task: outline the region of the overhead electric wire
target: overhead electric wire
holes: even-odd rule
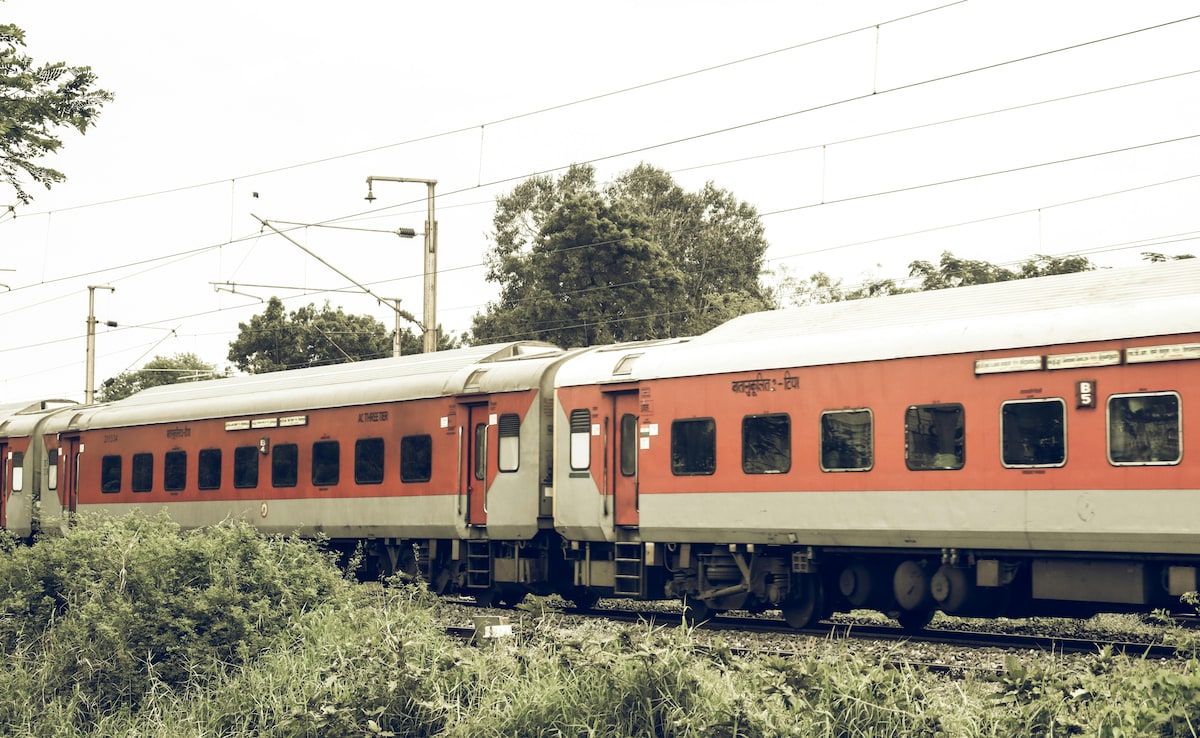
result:
[[[945,5],[779,49],[622,89],[505,118],[489,123],[466,127],[379,147],[230,178],[122,198],[59,209],[50,213],[108,204],[229,182],[327,162],[336,159],[351,157],[381,149],[405,145],[523,118],[696,75],[831,40],[950,7],[960,3],[950,3]],[[578,163],[591,164],[739,130],[853,102],[1032,60],[1198,19],[1200,14],[1140,28],[953,73],[845,98],[804,109],[590,159]],[[441,198],[555,172],[566,168],[560,166],[544,170],[496,180],[442,193]],[[326,220],[322,224],[334,223],[418,202],[408,202]],[[1117,89],[1193,73],[1185,73],[1113,87]],[[1014,107],[967,116],[963,119],[1026,107]],[[1076,96],[1065,96],[1056,100],[1064,100]],[[821,144],[826,146],[841,142]]]
[[[623,156],[627,156],[632,153],[639,153],[645,151],[668,146],[687,141],[695,140],[699,138],[716,135],[727,132],[774,121],[783,118],[790,117],[842,104],[893,92],[909,89],[919,86],[938,82],[985,70],[994,69],[1000,67],[1046,56],[1052,54],[1076,49],[1091,45],[1124,37],[1134,34],[1165,27],[1171,25],[1188,21],[1193,20],[1200,16],[1190,16],[1190,17],[1162,23],[1109,36],[1102,38],[1070,45],[1051,50],[1025,56],[1019,58],[996,63],[968,70],[964,70],[951,74],[907,84],[883,90],[873,91],[870,95],[857,96],[806,109],[764,119],[691,136],[686,137],[673,140],[616,154],[612,154],[590,160],[582,163],[593,163]],[[485,125],[494,125],[498,123],[505,122],[531,116],[543,112],[560,109],[566,107],[625,92],[671,81],[684,77],[702,73],[715,69],[722,68],[745,61],[749,61],[803,46],[811,45],[822,41],[831,39],[894,22],[900,19],[895,19],[877,24],[872,24],[863,28],[832,35],[823,39],[818,39],[794,46],[770,52],[723,64],[694,71],[683,75],[679,75],[625,89],[586,98],[570,103],[566,103],[548,108],[538,110],[516,116],[512,116],[489,123],[482,124]],[[1187,136],[1160,142],[1119,149],[1115,149],[1107,152],[1099,152],[1087,155],[1087,157],[1074,157],[1053,162],[1049,162],[1030,166],[1047,166],[1054,164],[1067,162],[1082,158],[1101,156],[1108,153],[1117,153],[1147,146],[1156,145],[1173,141],[1180,141],[1195,138],[1192,136]],[[475,125],[467,128],[459,129],[434,136],[429,136],[407,142],[401,142],[387,146],[339,156],[334,158],[341,158],[353,156],[382,148],[386,148],[403,145],[436,137],[442,135],[448,135],[459,132],[474,129]],[[250,175],[244,175],[235,179],[243,179],[251,177],[295,168],[332,160],[328,158],[294,165],[273,170],[269,170]],[[949,180],[944,182],[931,183],[882,193],[876,193],[873,195],[864,195],[849,199],[860,199],[864,197],[874,196],[899,192],[926,187],[931,187],[938,186],[963,180]],[[119,267],[113,267],[107,268],[98,272],[88,272],[89,275],[108,272],[124,268],[128,268],[128,266],[155,262],[170,258],[180,254],[164,257],[156,257],[152,259],[143,260]],[[540,172],[524,175],[517,177],[503,179],[488,183],[487,186],[493,186],[513,181],[517,179],[524,179],[529,177],[561,170],[562,166]],[[203,247],[199,249],[193,249],[186,252],[181,252],[181,254],[196,254],[224,247],[224,246],[243,241],[248,240],[249,236],[245,238],[237,239],[218,245]],[[1132,86],[1195,73],[1196,72],[1187,72],[1158,78],[1152,80],[1147,80],[1114,87],[1108,89],[1118,89]],[[168,192],[177,192],[183,189],[189,189],[217,183],[223,183],[231,180],[224,179],[209,183],[202,185],[194,185],[138,196],[139,197],[146,197],[155,194],[162,194]],[[760,217],[765,217],[804,208],[816,207],[816,204],[772,211],[760,214]],[[83,275],[74,275],[76,276],[59,278],[16,288],[19,290],[27,287],[38,286],[71,279],[76,279]],[[1020,108],[1041,103],[1030,103],[1030,104],[1008,108],[998,111],[989,111],[966,116],[966,118],[983,116]],[[1005,170],[976,175],[964,179],[969,179],[1008,173],[1030,167],[1023,167],[1015,169]],[[134,198],[132,197],[90,204],[61,209],[66,210],[118,202]],[[482,184],[475,187],[465,188],[449,192],[442,195],[444,197],[478,189]],[[1086,94],[1096,94],[1095,93],[1080,93],[1077,95],[1066,96],[1062,98],[1057,98],[1054,100],[1068,99]],[[345,216],[346,217],[330,219],[326,222],[330,223],[356,216]],[[867,135],[859,138],[877,137],[875,136],[888,135],[885,133]],[[904,236],[891,236],[875,240],[887,240]],[[479,264],[463,267],[459,267],[460,269],[471,268],[478,268]],[[926,13],[949,6],[949,5],[921,12]],[[411,277],[402,277],[384,281],[395,281],[399,279],[406,279]],[[911,127],[914,128],[923,127],[937,124],[922,124],[924,125]],[[1036,209],[1046,209],[1052,207],[1057,207],[1057,205],[1051,205]],[[830,248],[844,248],[850,245],[849,244]],[[831,201],[823,204],[834,204],[841,201]],[[956,226],[942,226],[937,229],[951,227]],[[199,315],[208,314],[207,312],[196,314]],[[994,217],[1009,217],[1008,216],[996,216]],[[208,312],[221,312],[219,310]],[[846,139],[848,141],[858,139]],[[234,308],[223,308],[222,310],[229,309]],[[822,144],[827,146],[832,144]],[[451,271],[449,270],[439,270],[442,271]],[[397,206],[389,206],[393,208]]]
[[[911,13],[774,50],[708,66],[663,78],[540,108],[480,123],[360,150],[255,172],[238,176],[79,205],[61,208],[57,210],[29,213],[22,217],[88,208],[218,185],[302,168],[450,136],[524,119],[676,81],[826,42],[917,17],[965,3],[968,0],[955,0],[945,4]]]
[[[1200,179],[1200,173],[1137,186],[1116,191],[1103,193],[1051,204],[1009,212],[912,231],[815,249],[771,258],[767,261],[780,261],[786,259],[814,255],[820,253],[876,243],[919,235],[997,220],[1040,212],[1147,189],[1192,180]]]
[[[960,183],[983,178],[1015,173],[1050,166],[1080,161],[1152,147],[1192,140],[1200,139],[1200,133],[1174,138],[1074,156],[1061,159],[1009,168],[933,182],[925,183],[883,191],[851,196],[771,211],[762,215],[775,215],[825,206],[902,193]]]
[[[1114,191],[963,221],[897,234],[830,246],[768,258],[766,262],[776,262],[848,248],[946,230],[1068,206],[1192,180],[1200,179],[1200,174],[1160,181]],[[177,315],[136,325],[124,326],[118,330],[153,327],[161,323],[181,321],[244,309],[245,305],[224,307],[182,315]],[[1118,250],[1125,250],[1147,239],[1132,241],[1080,250],[1071,250],[1071,254],[1101,253]],[[2,349],[0,353],[33,349],[79,339],[82,333],[64,338],[52,339],[22,346]],[[308,288],[296,288],[301,293],[281,300],[301,299],[332,291],[328,289]],[[422,274],[410,274],[367,283],[372,287],[398,281],[420,279]],[[481,262],[440,270],[439,273],[479,268],[486,265]],[[590,248],[605,242],[567,247],[567,250]],[[458,310],[483,307],[484,303],[447,309]],[[158,258],[163,259],[189,254],[202,250],[193,250]],[[238,238],[235,242],[253,240],[257,235]],[[26,309],[29,305],[0,314],[4,315]],[[133,265],[143,264],[153,260],[142,260]],[[205,248],[220,248],[226,243]],[[55,297],[51,301],[70,296]]]
[[[1199,14],[1175,20],[1028,55],[885,89],[839,99],[807,108],[657,143],[583,160],[575,163],[591,164],[643,153],[659,148],[663,148],[741,130],[851,103],[865,100],[1003,67],[1107,42],[1137,34],[1199,19]],[[560,166],[525,174],[491,181],[484,185],[452,191],[446,194],[456,194],[476,189],[482,186],[492,186],[549,174],[567,168]]]
[[[784,150],[685,167],[671,169],[672,174],[697,170],[821,149],[909,132],[1043,106],[1176,79],[1193,75],[1200,74],[1200,69],[1191,70],[1102,88],[995,109],[898,128],[813,144]]]

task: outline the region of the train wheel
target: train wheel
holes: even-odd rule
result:
[[[933,609],[934,603],[930,585],[930,576],[925,562],[921,560],[908,560],[900,563],[895,570],[893,577],[893,591],[896,602],[902,611],[922,612]]]
[[[800,629],[812,626],[824,616],[824,600],[823,589],[820,579],[811,575],[801,575],[794,580],[796,588],[781,605],[782,612],[784,619],[791,628]]]

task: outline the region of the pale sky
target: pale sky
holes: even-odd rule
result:
[[[1105,268],[1138,263],[1141,252],[1200,253],[1200,8],[1193,2],[1029,1],[753,2],[618,0],[603,3],[233,0],[183,4],[148,0],[6,0],[0,18],[23,27],[34,59],[91,66],[116,97],[85,136],[65,132],[62,152],[45,163],[69,179],[0,219],[0,315],[0,402],[83,396],[88,284],[116,287],[96,294],[96,317],[120,326],[97,329],[96,384],[158,356],[190,351],[224,369],[229,342],[272,294],[290,309],[325,301],[394,326],[394,312],[252,217],[271,220],[336,269],[421,316],[421,238],[400,240],[395,228],[424,229],[424,185],[377,182],[375,203],[364,202],[367,175],[436,180],[439,239],[438,322],[458,335],[499,291],[483,277],[495,199],[534,173],[559,173],[572,163],[593,162],[603,183],[642,162],[667,170],[689,191],[711,181],[759,209],[768,239],[767,267],[803,278],[821,270],[852,285],[867,277],[904,278],[913,259],[936,261],[942,252],[1008,265],[1039,254],[1083,254]],[[16,198],[0,186],[0,212]]]

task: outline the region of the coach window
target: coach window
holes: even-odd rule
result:
[[[873,414],[868,408],[855,410],[831,411],[822,413],[820,421],[820,467],[825,472],[868,471],[873,468]]]
[[[102,457],[101,464],[101,493],[120,493],[122,483],[122,457],[117,455],[107,455]],[[19,464],[19,461],[14,454],[14,465]],[[16,487],[16,481],[13,486]]]
[[[502,472],[514,472],[518,470],[520,450],[519,440],[520,424],[519,415],[512,413],[499,415],[498,424],[499,447],[498,469]]]
[[[147,492],[152,491],[154,458],[152,453],[137,453],[132,456],[131,475],[132,492]]]
[[[768,474],[785,473],[790,470],[791,454],[790,429],[790,417],[784,414],[744,416],[742,424],[742,463],[743,471],[748,474]]]
[[[24,474],[23,465],[24,452],[12,452],[12,491],[18,493],[23,491],[23,478]]]
[[[1109,398],[1107,408],[1109,461],[1115,465],[1172,465],[1181,462],[1181,410],[1179,394],[1172,392],[1114,395]]]
[[[713,419],[674,420],[671,431],[671,455],[672,471],[674,475],[712,475],[715,471],[715,456],[716,446],[715,423]]]
[[[637,474],[637,456],[639,439],[638,424],[638,416],[631,414],[623,414],[620,421],[620,471],[623,476],[630,477]]]
[[[258,446],[245,446],[235,448],[234,457],[234,488],[256,488],[258,484],[260,450]]]
[[[220,488],[221,482],[221,459],[222,455],[220,449],[203,449],[199,451],[198,462],[198,488],[202,490],[215,490]]]
[[[905,417],[906,463],[910,470],[959,470],[965,465],[965,411],[961,404],[939,404],[935,405],[912,406],[907,409]]]
[[[381,484],[384,477],[384,438],[367,438],[357,440],[355,444],[355,460],[354,471],[356,484]]]
[[[58,471],[59,449],[50,449],[48,452],[48,466],[47,470],[48,480],[47,485],[50,490],[56,490],[58,482]]]
[[[164,490],[169,491],[183,491],[186,486],[186,477],[187,455],[186,451],[176,450],[165,453],[164,461]]]
[[[1055,467],[1064,465],[1066,452],[1065,433],[1065,402],[1060,399],[1013,401],[1003,403],[1001,407],[1001,426],[1002,464],[1006,467],[1018,468],[1029,467]]]
[[[11,464],[12,474],[12,491],[18,493],[23,491],[23,452],[13,452]]]
[[[298,482],[298,445],[281,443],[273,446],[271,450],[271,470],[273,487],[295,487]]]
[[[572,470],[585,470],[589,468],[590,462],[591,420],[590,410],[585,409],[572,410],[570,417],[570,465]]]
[[[312,448],[312,485],[320,487],[325,487],[337,485],[340,477],[340,450],[339,441],[314,441]]]
[[[430,481],[432,466],[432,444],[430,435],[403,436],[400,443],[400,469],[401,481],[405,483],[418,483]]]
[[[487,431],[488,425],[485,423],[476,423],[474,431],[474,449],[472,453],[474,464],[474,479],[481,481],[485,481],[487,472]]]

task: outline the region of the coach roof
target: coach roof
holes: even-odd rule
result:
[[[562,350],[542,342],[511,342],[414,355],[154,387],[113,403],[86,408],[70,422],[70,427],[117,427],[137,424],[252,415],[345,406],[453,395],[472,392],[506,391],[536,387],[540,364],[559,358]],[[486,374],[478,373],[479,368],[487,368]]]
[[[743,315],[690,340],[617,351],[606,349],[567,361],[558,374],[558,386],[596,382],[760,370],[1071,344],[1090,341],[1200,333],[1200,258],[1170,262],[823,304]],[[628,358],[623,377],[613,373]]]

